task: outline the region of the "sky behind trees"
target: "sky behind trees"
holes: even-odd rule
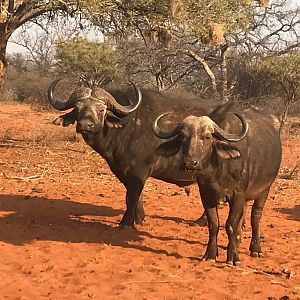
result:
[[[14,37],[16,37],[21,30],[21,28],[20,28],[13,34],[8,43],[7,49],[7,53],[9,54],[20,53],[26,53],[27,51],[24,47],[20,46],[15,43],[14,42]],[[296,7],[300,7],[300,0],[290,0],[290,4],[296,8]],[[271,1],[270,1],[271,3],[273,2]]]

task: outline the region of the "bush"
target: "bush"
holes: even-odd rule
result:
[[[51,83],[58,75],[50,73],[44,73],[34,69],[30,70],[22,71],[20,75],[20,70],[11,65],[8,67],[7,76],[1,94],[0,101],[15,101],[20,102],[29,103],[33,105],[35,109],[50,109],[51,107],[47,99],[47,91]],[[71,80],[63,80],[57,87],[55,91],[55,96],[61,99],[65,99],[70,91],[70,90],[75,83]]]

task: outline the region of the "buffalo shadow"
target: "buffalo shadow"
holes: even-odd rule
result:
[[[105,242],[112,233],[117,225],[116,223],[105,220],[98,222],[96,217],[113,217],[122,215],[123,211],[114,209],[110,207],[77,202],[71,200],[61,199],[48,199],[44,197],[13,195],[0,195],[0,240],[4,242],[22,246],[35,240],[50,240],[70,243],[84,242],[88,243],[99,242]]]
[[[122,217],[124,211],[110,207],[77,202],[71,200],[59,199],[48,199],[44,197],[16,195],[0,195],[0,241],[11,244],[20,246],[25,245],[37,240],[46,241],[57,241],[67,243],[90,243],[109,244],[116,246],[161,254],[178,258],[183,258],[179,253],[170,253],[165,250],[152,249],[150,246],[132,244],[131,242],[142,241],[143,236],[163,241],[172,240],[181,240],[182,239],[162,236],[155,236],[142,230],[136,231],[137,230],[121,231],[117,229],[119,223],[106,217],[114,217],[118,216]],[[182,240],[188,243],[197,243],[183,239]]]
[[[300,205],[296,205],[292,208],[283,208],[275,209],[279,212],[283,214],[288,215],[288,218],[292,220],[299,221],[300,221]]]

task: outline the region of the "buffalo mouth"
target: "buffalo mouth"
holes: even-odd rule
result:
[[[202,170],[202,165],[199,161],[195,159],[190,159],[192,160],[184,161],[183,161],[181,165],[181,169],[186,172],[191,173],[198,172]]]
[[[181,170],[192,175],[194,175],[198,174],[201,170],[201,168],[199,167],[193,167],[187,166],[184,164],[181,165]]]
[[[76,128],[76,132],[83,135],[90,136],[94,134],[94,130],[88,129],[81,127],[77,126]]]

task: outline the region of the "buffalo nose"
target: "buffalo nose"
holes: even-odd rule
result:
[[[85,124],[85,127],[89,129],[93,128],[94,126],[94,124],[90,122],[89,122]]]
[[[196,169],[199,165],[199,161],[196,159],[188,159],[190,160],[186,160],[184,163],[186,169]]]
[[[192,163],[194,167],[198,166],[198,162],[199,164],[198,160],[193,160]]]
[[[77,130],[78,132],[86,130],[89,131],[94,128],[94,126],[93,122],[89,122],[85,121],[86,122],[78,122],[77,126]]]

